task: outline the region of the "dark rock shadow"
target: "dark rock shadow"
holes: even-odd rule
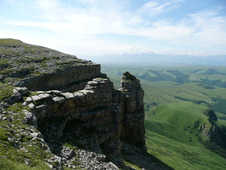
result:
[[[122,153],[123,159],[127,162],[132,163],[132,164],[137,166],[142,169],[149,170],[172,170],[172,168],[167,165],[160,160],[154,156],[146,152],[146,150],[124,142],[122,142]]]
[[[68,148],[65,148],[65,144],[77,149],[80,149],[88,152],[84,155],[88,155],[94,153],[93,155],[97,155],[101,154],[107,157],[101,157],[100,164],[106,162],[106,163],[111,162],[115,164],[118,167],[123,170],[127,170],[134,169],[128,165],[130,163],[142,169],[149,170],[168,170],[173,169],[152,155],[146,152],[146,150],[122,141],[121,154],[116,155],[112,153],[114,153],[114,144],[112,147],[106,146],[104,143],[99,145],[96,141],[97,136],[95,135],[95,131],[91,128],[81,128],[83,123],[85,123],[80,120],[71,120],[64,126],[63,130],[59,131],[60,128],[59,125],[62,124],[62,119],[59,117],[56,118],[46,119],[45,121],[39,122],[38,127],[39,125],[39,130],[42,134],[46,143],[47,143],[52,153],[60,157],[65,157],[70,160],[73,156],[82,156],[77,153],[71,150],[70,152],[65,154],[65,150]],[[60,132],[62,134],[59,136]]]

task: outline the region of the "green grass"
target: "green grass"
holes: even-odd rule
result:
[[[163,135],[161,135],[148,129],[146,129],[146,137],[147,135],[146,141],[147,149],[149,153],[155,156],[171,167],[177,170],[185,169],[190,170],[194,170],[192,169],[198,170],[203,169],[216,170],[214,169],[224,170],[226,167],[226,163],[225,158],[222,157],[204,148],[203,145],[199,144],[195,142],[191,144],[179,142],[175,140],[169,138]]]
[[[151,114],[147,115],[146,122],[146,128],[150,130],[150,129],[160,134],[171,138],[172,139],[183,142],[187,142],[192,135],[189,134],[192,132],[186,132],[185,129],[187,129],[192,126],[193,126],[194,122],[199,121],[200,125],[204,123],[206,123],[206,125],[210,126],[210,124],[208,120],[208,117],[203,114],[205,110],[209,109],[208,108],[204,106],[195,104],[191,102],[178,102],[180,103],[163,104],[156,107],[151,110]]]
[[[49,157],[49,153],[44,150],[43,149],[41,142],[37,139],[31,141],[32,137],[25,135],[30,133],[30,129],[29,125],[21,123],[23,122],[24,115],[21,113],[13,115],[5,115],[6,119],[0,121],[0,170],[1,169],[14,169],[13,167],[27,167],[26,169],[30,169],[28,167],[43,167],[43,160]],[[24,162],[26,159],[29,160],[29,166],[25,166]],[[1,161],[3,158],[7,160],[3,162]],[[19,149],[23,147],[25,149]],[[18,146],[18,141],[20,141],[19,144]],[[11,119],[11,120],[9,124],[9,120]],[[18,147],[19,145],[21,147],[19,148]],[[17,135],[20,134],[20,136]],[[11,140],[8,139],[11,138]],[[15,163],[10,163],[13,162]]]
[[[8,160],[10,159],[0,158],[0,169],[3,170],[45,170],[49,169],[47,165],[45,164],[42,163],[44,162],[39,162],[39,164],[35,167],[27,166],[26,164],[20,163],[14,161]]]
[[[178,102],[180,103],[163,104],[158,106],[152,110],[152,115],[149,115],[145,122],[147,141],[146,139],[148,152],[152,154],[175,169],[222,169],[222,170],[226,168],[226,162],[224,158],[209,150],[204,147],[202,141],[206,141],[199,128],[201,124],[205,124],[210,127],[211,125],[207,117],[203,114],[208,108],[204,106],[195,104],[191,102]],[[195,126],[195,122],[199,122],[198,128]]]
[[[1,59],[0,62],[0,68],[3,67],[8,67],[8,65],[9,65],[7,60],[5,59]]]
[[[4,108],[5,114],[1,113],[0,126],[0,169],[36,169],[48,169],[47,165],[43,164],[44,159],[48,158],[50,154],[49,152],[46,152],[41,143],[38,139],[30,140],[33,138],[29,134],[31,133],[30,130],[35,127],[23,123],[25,114],[24,116],[23,110],[27,110],[29,111],[28,107],[22,106],[22,101],[14,104],[9,104]],[[0,83],[1,88],[0,89],[0,102],[1,102],[10,97],[13,93],[13,87],[4,83]],[[29,166],[25,165],[25,160],[29,160]]]
[[[13,86],[11,86],[7,84],[1,83],[0,81],[0,102],[6,98],[10,97],[13,93]]]
[[[23,45],[24,43],[22,41],[14,39],[0,39],[0,46],[14,46]]]

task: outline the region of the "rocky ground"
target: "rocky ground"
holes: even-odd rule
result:
[[[2,138],[0,143],[1,151],[1,159],[13,159],[29,166],[36,166],[38,161],[40,160],[46,164],[50,169],[68,168],[73,169],[117,169],[121,168],[126,169],[134,169],[133,166],[126,164],[125,161],[130,162],[134,165],[138,165],[144,169],[167,169],[167,166],[164,167],[162,163],[158,163],[155,158],[148,155],[145,151],[123,142],[122,152],[124,156],[114,157],[113,162],[111,162],[101,150],[90,151],[68,143],[62,143],[62,141],[50,140],[45,141],[45,136],[39,131],[35,125],[35,121],[28,104],[26,101],[32,94],[27,88],[17,88],[12,88],[8,98],[4,98],[1,102],[0,118],[1,120],[1,131],[4,130],[5,139],[5,143],[2,143]],[[1,85],[3,90],[7,86]]]

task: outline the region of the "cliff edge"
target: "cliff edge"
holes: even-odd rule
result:
[[[41,159],[50,169],[67,167],[73,169],[81,168],[90,169],[118,169],[119,167],[125,169],[133,169],[128,156],[126,161],[123,157],[123,153],[131,154],[135,155],[135,149],[140,157],[146,157],[141,161],[137,157],[137,162],[143,162],[138,164],[140,168],[153,169],[165,169],[169,168],[162,163],[155,160],[145,152],[145,139],[144,116],[143,98],[144,92],[141,87],[138,79],[126,71],[122,78],[120,90],[115,90],[112,83],[106,75],[100,72],[100,65],[87,61],[79,59],[75,56],[66,54],[43,47],[26,44],[18,40],[8,39],[2,39],[0,42],[0,81],[1,88],[0,107],[1,153],[3,159],[24,163],[29,166],[35,166],[40,164],[36,161]],[[23,155],[17,157],[15,155]]]

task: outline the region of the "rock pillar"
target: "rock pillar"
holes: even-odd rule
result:
[[[145,137],[144,116],[144,106],[143,102],[144,92],[142,88],[141,87],[140,82],[136,77],[132,75],[128,72],[124,72],[121,82],[121,86],[120,90],[124,95],[124,104],[123,111],[122,111],[124,115],[123,116],[124,118],[122,124],[121,138],[126,141],[128,141],[128,142],[142,147],[145,146]]]

